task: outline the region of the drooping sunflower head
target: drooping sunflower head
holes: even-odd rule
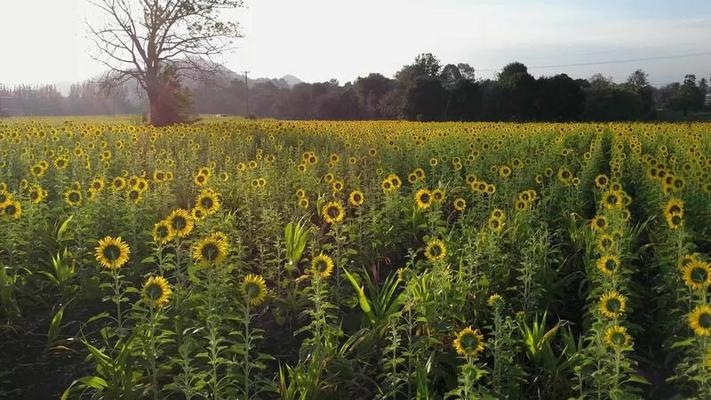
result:
[[[442,260],[446,257],[447,251],[446,246],[444,242],[438,239],[432,239],[427,242],[424,253],[426,258],[431,262],[436,262]]]
[[[480,353],[484,351],[484,338],[479,329],[472,329],[471,327],[467,327],[458,332],[453,342],[453,346],[458,354],[463,357],[477,357]]]
[[[359,190],[354,190],[350,193],[349,198],[349,202],[352,206],[356,207],[360,207],[364,202],[364,197],[363,193]]]
[[[702,261],[694,260],[685,266],[682,271],[684,283],[693,290],[697,290],[704,289],[711,285],[711,265]]]
[[[182,237],[180,238],[187,236],[192,230],[194,226],[193,216],[187,210],[181,209],[176,209],[165,219],[170,223],[170,228],[176,237]]]
[[[466,200],[462,198],[458,198],[454,200],[453,205],[453,206],[455,210],[460,212],[465,210],[466,208]]]
[[[705,304],[695,307],[694,310],[689,314],[688,319],[689,327],[694,331],[695,335],[700,336],[711,336],[711,306]]]
[[[596,265],[599,270],[606,276],[612,276],[619,268],[620,262],[619,257],[612,255],[605,255],[598,259]]]
[[[330,224],[334,224],[339,223],[343,221],[345,216],[345,210],[343,206],[340,201],[334,200],[335,201],[330,201],[325,204],[322,209],[322,215],[326,223]]]
[[[266,297],[267,292],[266,283],[263,277],[255,274],[249,274],[243,279],[241,288],[247,302],[251,305],[257,306],[263,302]]]
[[[210,235],[196,242],[193,248],[193,259],[199,264],[204,266],[209,265],[219,265],[224,261],[227,256],[228,248],[228,244],[222,237],[214,235]]]
[[[333,271],[334,267],[334,263],[331,257],[321,254],[312,258],[311,267],[311,273],[318,276],[322,279],[328,279],[331,275]]]
[[[429,208],[432,204],[434,199],[431,191],[423,188],[418,190],[415,194],[415,200],[416,204],[419,209],[425,209]]]
[[[99,241],[98,245],[95,249],[95,255],[96,259],[104,268],[113,270],[121,268],[129,260],[130,252],[129,246],[119,237],[113,238],[110,235]]]
[[[607,345],[615,350],[620,351],[627,349],[631,346],[632,342],[632,338],[628,333],[626,327],[621,326],[617,325],[613,325],[606,330],[604,336],[604,340]]]
[[[163,245],[168,243],[174,239],[174,233],[171,228],[170,224],[166,219],[155,224],[152,231],[152,236],[154,241],[159,244]]]
[[[172,291],[170,286],[167,280],[161,276],[151,276],[144,283],[142,291],[142,295],[145,302],[156,307],[162,307],[168,304]]]
[[[613,319],[614,318],[619,318],[624,314],[626,306],[626,298],[618,292],[614,291],[604,293],[604,294],[600,296],[599,303],[599,310],[602,316]]]

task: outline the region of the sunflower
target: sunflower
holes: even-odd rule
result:
[[[11,203],[13,199],[11,194],[10,193],[3,189],[4,190],[0,190],[0,208],[6,206],[6,205]]]
[[[22,213],[22,207],[20,201],[11,201],[4,206],[0,208],[0,215],[3,215],[13,220],[17,220],[21,217]]]
[[[607,175],[601,174],[602,175],[598,175],[595,179],[595,186],[600,189],[604,188],[608,185],[609,181],[609,179]]]
[[[621,192],[608,190],[603,195],[602,202],[605,207],[609,209],[615,209],[620,208],[623,204],[623,200],[624,196]]]
[[[604,342],[610,347],[616,350],[621,350],[628,347],[632,344],[632,340],[631,336],[627,333],[627,328],[622,326],[617,325],[613,325],[606,330],[604,336]]]
[[[441,188],[438,188],[434,190],[433,189],[432,194],[434,202],[438,203],[442,203],[444,202],[446,198],[446,194],[445,190]]]
[[[605,216],[601,215],[596,215],[591,221],[591,226],[594,231],[598,231],[599,232],[603,231],[607,228],[609,224],[607,219]]]
[[[564,167],[560,168],[557,175],[560,182],[566,185],[570,184],[573,178],[573,174],[572,173],[568,168]]]
[[[711,336],[711,306],[705,304],[695,307],[694,309],[688,316],[688,322],[689,326],[694,332],[698,336]]]
[[[667,202],[664,208],[664,214],[684,214],[684,204],[682,200],[677,198],[670,198]]]
[[[457,211],[464,211],[466,208],[466,200],[462,198],[458,198],[454,200],[453,205],[454,209]]]
[[[144,301],[156,307],[162,307],[168,304],[172,291],[167,280],[161,276],[152,276],[147,279],[143,285],[142,293]]]
[[[80,205],[82,201],[82,193],[79,191],[74,189],[70,189],[64,193],[64,196],[66,204],[71,207],[75,207]]]
[[[511,168],[505,165],[502,165],[498,170],[499,176],[503,178],[506,178],[510,176],[512,171]]]
[[[353,190],[349,195],[349,202],[352,206],[356,207],[360,207],[364,202],[364,197],[363,193],[359,190]]]
[[[194,226],[194,222],[192,217],[190,213],[186,210],[182,209],[176,209],[165,219],[169,222],[170,228],[174,235],[181,238],[187,236],[192,230]]]
[[[298,200],[299,207],[306,209],[304,208],[308,208],[309,204],[309,199],[305,197],[301,198]]]
[[[668,226],[671,229],[676,229],[680,227],[683,223],[683,214],[679,213],[677,214],[665,214],[665,218]]]
[[[343,221],[345,216],[345,210],[343,206],[340,201],[330,201],[325,204],[322,209],[322,215],[326,223],[330,224],[334,224],[339,223]]]
[[[159,244],[164,245],[168,243],[173,240],[174,234],[171,228],[170,224],[166,219],[155,224],[152,230],[152,236],[154,241]]]
[[[418,190],[415,194],[415,200],[416,204],[419,209],[425,209],[429,208],[432,204],[434,199],[433,200],[433,195],[431,191],[423,188]]]
[[[503,302],[503,298],[500,294],[495,293],[490,296],[489,297],[487,301],[487,305],[491,307],[495,307]]]
[[[194,184],[200,187],[201,187],[207,184],[209,177],[208,175],[205,175],[201,173],[196,174],[193,179]]]
[[[127,192],[127,198],[135,203],[139,203],[141,201],[142,197],[142,192],[135,188],[133,188]]]
[[[204,189],[198,196],[196,202],[196,208],[200,209],[205,215],[210,215],[216,212],[221,206],[219,198],[217,193],[212,190],[208,189]]]
[[[90,185],[91,189],[95,191],[96,192],[100,192],[104,189],[105,183],[103,177],[96,177],[91,181]]]
[[[497,218],[492,215],[488,220],[487,224],[489,228],[490,229],[494,232],[500,233],[503,230],[504,224],[503,218]]]
[[[127,185],[125,178],[121,177],[117,177],[112,180],[111,186],[114,191],[121,191],[125,189]]]
[[[599,310],[602,315],[607,318],[618,318],[624,314],[626,305],[626,298],[617,291],[612,291],[604,294],[600,296],[599,301]]]
[[[199,264],[204,266],[207,265],[220,265],[226,258],[228,250],[227,242],[221,237],[214,235],[210,235],[196,242],[193,247],[193,259]]]
[[[99,241],[98,245],[95,249],[95,253],[96,259],[104,268],[113,270],[121,268],[128,261],[130,254],[129,246],[119,237],[115,238],[108,236]]]
[[[426,245],[424,252],[425,257],[431,262],[434,262],[442,260],[446,257],[447,251],[446,246],[444,242],[438,239],[431,239]]]
[[[602,254],[607,254],[615,247],[616,243],[615,239],[610,235],[606,234],[602,234],[597,238],[596,243],[598,251]]]
[[[599,270],[604,274],[608,276],[612,276],[618,269],[620,265],[619,257],[610,255],[606,255],[598,259],[596,265]]]
[[[484,338],[479,329],[473,329],[470,327],[466,327],[457,334],[453,342],[453,346],[458,354],[463,357],[476,357],[480,353],[484,351]]]
[[[328,279],[331,275],[333,271],[334,266],[334,262],[328,255],[320,254],[312,259],[311,266],[311,271],[313,274],[318,276],[322,279]]]
[[[261,276],[253,274],[249,274],[243,279],[241,287],[243,294],[250,305],[256,306],[262,303],[266,297],[267,291],[266,284],[264,278]]]
[[[703,289],[711,285],[711,265],[698,260],[694,260],[683,268],[682,272],[684,283],[693,290]]]
[[[29,195],[30,201],[34,204],[38,204],[40,203],[47,197],[47,193],[42,187],[35,185],[30,190]]]

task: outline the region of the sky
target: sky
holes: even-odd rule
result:
[[[444,64],[464,62],[474,67],[479,78],[492,78],[507,62],[518,61],[525,63],[534,76],[566,73],[575,78],[587,78],[598,72],[621,82],[637,67],[648,72],[651,83],[658,85],[681,80],[686,73],[708,78],[711,73],[711,8],[706,0],[598,0],[591,2],[560,0],[338,0],[246,0],[244,8],[227,13],[225,17],[240,23],[244,37],[238,40],[235,49],[217,59],[234,71],[250,71],[250,77],[280,77],[288,73],[308,82],[325,81],[334,78],[343,83],[372,72],[391,76],[420,53],[431,52]],[[96,53],[86,31],[85,20],[97,21],[101,15],[85,0],[0,0],[0,85],[78,82],[99,75],[104,68],[89,56]]]

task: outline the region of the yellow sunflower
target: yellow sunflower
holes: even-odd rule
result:
[[[249,274],[243,279],[241,287],[243,294],[250,305],[256,306],[262,303],[266,297],[267,291],[266,284],[264,278],[261,276],[253,274]]]
[[[121,268],[129,260],[130,252],[129,246],[119,237],[115,238],[108,236],[99,241],[98,245],[95,249],[95,255],[96,259],[104,268],[113,270]]]
[[[343,221],[345,216],[345,210],[343,206],[340,201],[330,201],[325,204],[322,209],[322,215],[326,223],[333,224],[339,223]]]
[[[500,294],[495,293],[490,296],[489,297],[487,301],[488,306],[493,307],[491,308],[495,307],[503,302],[503,298]]]
[[[71,189],[64,193],[64,196],[66,204],[71,207],[75,207],[81,205],[82,199],[82,194],[79,190]]]
[[[201,191],[196,200],[195,207],[200,209],[205,215],[210,215],[218,211],[221,206],[218,194],[212,190],[208,189],[205,189]]]
[[[624,314],[626,306],[626,298],[617,291],[612,291],[604,294],[600,296],[599,303],[599,310],[602,315],[607,318],[619,318]]]
[[[453,205],[454,209],[457,211],[464,211],[466,208],[466,200],[462,198],[458,198],[454,200]]]
[[[174,236],[173,230],[171,228],[170,224],[166,219],[155,224],[152,230],[152,236],[154,241],[159,244],[163,245],[168,243],[173,240]]]
[[[619,257],[612,255],[605,255],[598,259],[596,265],[599,270],[604,274],[608,276],[612,276],[619,268],[620,264],[620,261]]]
[[[622,326],[617,325],[613,325],[606,330],[604,336],[604,342],[610,347],[616,350],[622,350],[632,345],[632,340],[631,336],[627,333],[627,328]]]
[[[487,224],[489,228],[490,229],[494,232],[500,233],[503,229],[504,227],[504,223],[503,218],[497,218],[492,215],[488,220]]]
[[[187,236],[192,230],[194,226],[193,218],[190,213],[186,210],[182,209],[175,209],[166,219],[170,225],[170,228],[174,235],[181,238]]]
[[[318,275],[322,279],[328,279],[331,275],[333,271],[334,267],[334,263],[331,257],[321,254],[312,258],[311,267],[311,271],[314,275]]]
[[[210,235],[196,242],[193,247],[193,259],[199,264],[204,266],[207,265],[220,265],[226,258],[228,250],[227,242],[222,237],[214,235]]]
[[[415,200],[416,204],[419,209],[425,209],[429,208],[432,204],[434,199],[433,200],[433,195],[431,191],[423,188],[418,190],[415,194]]]
[[[463,357],[477,357],[480,353],[484,351],[484,338],[479,329],[472,329],[471,327],[467,327],[457,333],[453,342],[453,346],[458,354]]]
[[[359,190],[353,190],[349,195],[349,202],[352,206],[356,207],[360,207],[364,202],[364,197],[363,193]]]
[[[608,221],[606,217],[602,215],[599,215],[594,217],[591,221],[591,228],[595,231],[596,231],[600,232],[606,230],[609,225]]]
[[[616,246],[616,242],[614,238],[610,235],[606,234],[602,234],[597,238],[596,243],[598,251],[602,254],[608,254]]]
[[[22,213],[22,207],[20,201],[11,201],[4,206],[5,207],[0,207],[0,215],[7,217],[13,220],[17,220],[21,217]]]
[[[682,271],[684,283],[693,290],[698,290],[707,288],[711,283],[711,266],[707,263],[698,260],[694,260],[685,266]]]
[[[0,208],[1,208],[11,203],[13,199],[11,194],[5,190],[3,189],[4,190],[0,190]]]
[[[688,316],[688,323],[690,328],[694,331],[695,335],[700,336],[711,336],[711,306],[705,304],[695,307],[694,309]]]
[[[444,242],[438,239],[431,239],[426,245],[424,252],[425,256],[430,262],[434,262],[442,260],[446,257],[447,253],[446,246]]]
[[[142,293],[144,301],[156,307],[162,307],[168,304],[172,291],[170,286],[167,280],[161,276],[152,276],[147,279],[143,285]]]

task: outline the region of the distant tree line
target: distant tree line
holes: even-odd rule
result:
[[[624,83],[617,83],[599,73],[588,79],[573,79],[564,74],[534,78],[523,64],[516,62],[506,65],[495,79],[477,79],[474,68],[464,63],[443,65],[431,53],[418,55],[412,64],[403,66],[392,79],[375,72],[342,85],[335,80],[315,83],[301,83],[291,86],[282,81],[274,80],[251,81],[246,86],[244,80],[236,78],[218,85],[207,82],[193,82],[185,87],[192,98],[192,106],[201,114],[246,115],[287,119],[330,119],[334,120],[395,119],[430,121],[567,121],[590,120],[598,121],[649,120],[664,118],[659,112],[674,111],[683,116],[703,110],[709,82],[704,78],[697,80],[695,75],[686,75],[683,81],[656,88],[649,83],[647,74],[641,70],[634,71]],[[146,108],[138,99],[129,100],[129,90],[114,91],[109,97],[100,93],[96,84],[85,83],[72,86],[69,96],[63,96],[51,87],[0,89],[0,114],[5,103],[27,115],[79,115],[137,113]]]

